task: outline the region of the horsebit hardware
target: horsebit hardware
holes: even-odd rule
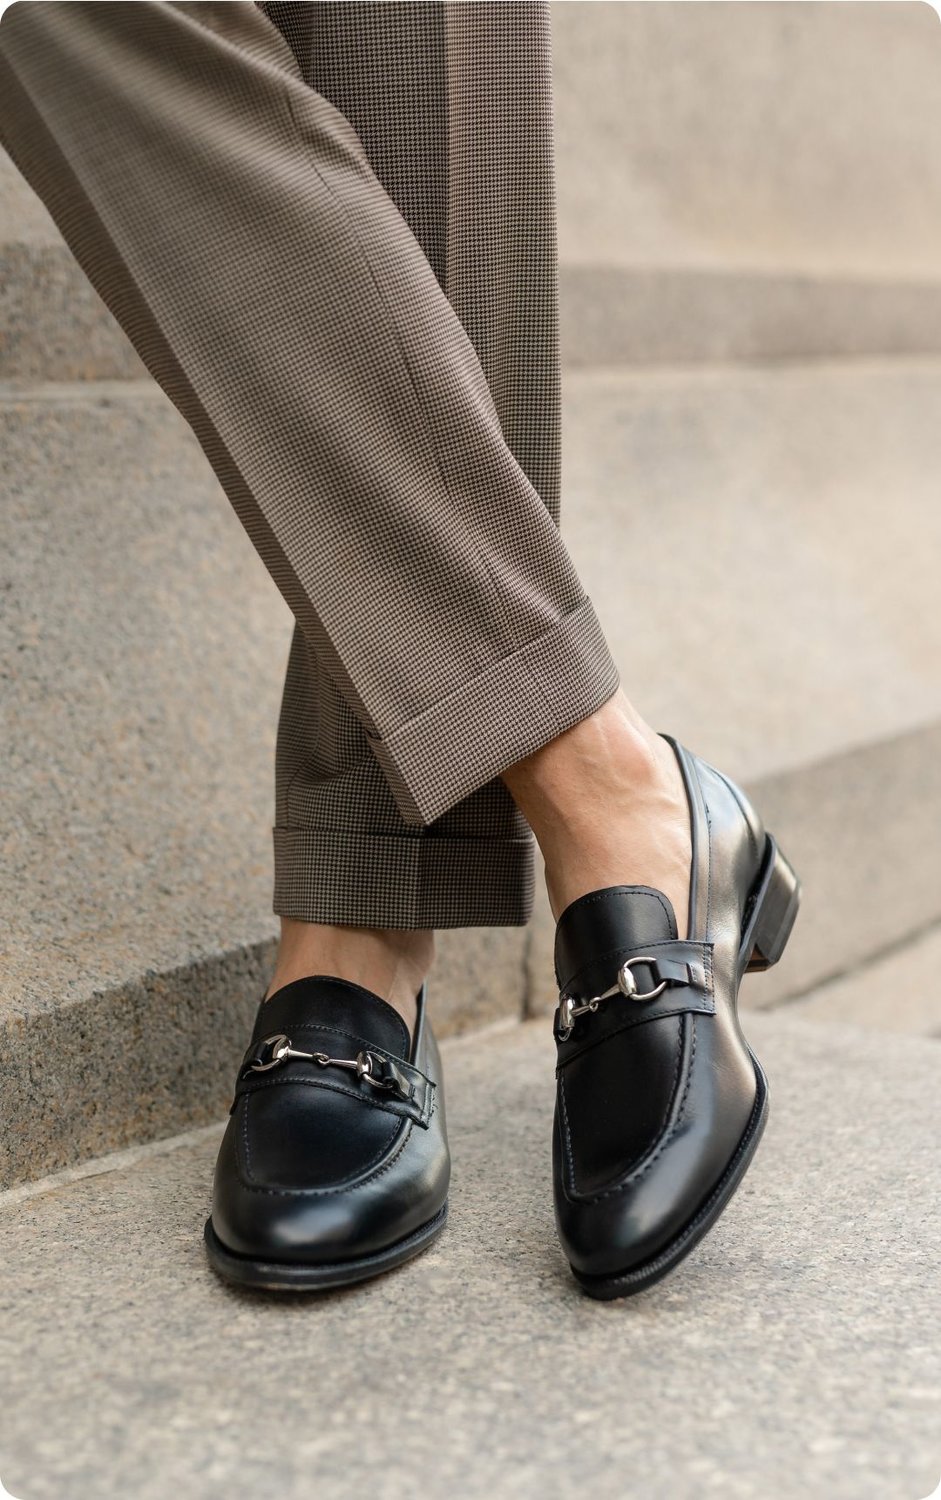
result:
[[[632,1000],[640,1002],[651,1000],[660,994],[668,985],[665,979],[654,989],[646,992],[639,992],[632,971],[633,964],[655,964],[657,960],[648,954],[627,959],[619,968],[616,983],[604,992],[578,1004],[576,997],[559,993],[559,1041],[565,1041],[572,1034],[575,1019],[583,1014],[596,1011],[600,1002],[619,993]]]
[[[322,1067],[333,1066],[350,1070],[373,1087],[385,1091],[394,1091],[407,1099],[412,1091],[395,1076],[382,1076],[377,1072],[387,1060],[367,1050],[359,1052],[354,1059],[332,1057],[323,1051],[307,1052],[294,1049],[288,1036],[284,1034],[276,1034],[263,1040],[259,1045],[258,1052],[270,1051],[270,1056],[265,1061],[253,1060],[247,1065],[250,1072],[266,1071],[292,1059],[308,1060]]]

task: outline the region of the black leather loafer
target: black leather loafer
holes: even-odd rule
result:
[[[424,983],[417,998],[417,1018],[411,1047],[405,1022],[383,999],[359,985],[335,977],[318,975],[289,984],[260,1004],[250,1044],[239,1069],[234,1098],[215,1168],[212,1211],[204,1233],[210,1263],[227,1281],[276,1290],[324,1289],[352,1284],[399,1265],[426,1248],[445,1227],[450,1170],[439,1052],[427,1017]]]
[[[557,1043],[557,1093],[553,1138],[553,1176],[557,1231],[576,1278],[586,1293],[603,1300],[646,1289],[676,1266],[715,1222],[741,1180],[754,1154],[767,1117],[768,1089],[765,1074],[742,1034],[737,1013],[738,990],[745,970],[765,969],[780,958],[797,913],[801,891],[797,877],[743,792],[726,777],[665,734],[683,773],[690,812],[692,851],[687,939],[679,941],[673,907],[664,893],[647,886],[611,886],[577,898],[560,914],[555,937],[555,971],[561,995],[553,1026]]]

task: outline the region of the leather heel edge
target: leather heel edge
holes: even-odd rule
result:
[[[796,920],[801,898],[801,882],[772,835],[768,834],[765,859],[744,929],[741,953],[746,960],[745,972],[764,971],[780,960]]]

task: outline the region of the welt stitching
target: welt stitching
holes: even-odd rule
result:
[[[662,1140],[654,1153],[644,1165],[619,1181],[616,1185],[592,1195],[586,1195],[585,1201],[595,1202],[617,1195],[638,1182],[648,1173],[667,1147],[678,1129],[689,1088],[692,1070],[692,1055],[686,1085],[675,1123],[666,1137]],[[676,1067],[669,1097],[671,1105],[677,1089],[682,1062],[683,1044],[683,1026],[679,1030]],[[693,1054],[695,1049],[695,1030],[693,1036]]]
[[[561,1108],[563,1119],[563,1127],[562,1136],[569,1167],[569,1173],[572,1184],[573,1190],[577,1192],[577,1187],[571,1137],[565,1094],[565,1080],[564,1075],[559,1078]]]
[[[248,1182],[242,1177],[241,1185],[247,1191],[273,1196],[296,1197],[300,1195],[309,1196],[327,1196],[354,1191],[369,1182],[376,1180],[393,1167],[399,1158],[411,1133],[412,1121],[408,1120],[401,1144],[387,1163],[373,1172],[368,1172],[370,1168],[386,1154],[389,1148],[389,1143],[367,1165],[368,1176],[360,1176],[354,1181],[327,1188],[268,1188]],[[247,1111],[244,1112],[243,1127],[247,1137]]]
[[[692,1080],[696,1049],[697,1035],[695,1020],[695,1016],[691,1016],[690,1024],[691,1034],[691,1046],[690,1059],[683,1096],[681,1100],[673,1133],[677,1130],[683,1118]]]
[[[247,1177],[251,1175],[251,1155],[248,1130],[248,1109],[247,1103],[242,1116],[242,1129],[243,1149],[246,1171],[246,1176],[243,1180],[247,1181]],[[393,1129],[378,1152],[365,1165],[364,1170],[368,1171],[373,1166],[384,1156],[389,1149],[397,1132]]]

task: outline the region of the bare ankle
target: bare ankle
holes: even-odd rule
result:
[[[618,884],[644,884],[663,891],[673,904],[679,936],[686,932],[690,853],[689,814],[681,775],[672,747],[642,719],[620,689],[602,708],[502,774],[504,781],[534,832],[545,860],[547,893],[555,920],[569,903],[592,890]]]
[[[614,798],[630,797],[662,775],[662,751],[668,748],[660,736],[641,718],[620,689],[597,711],[504,772],[502,778],[542,844],[541,830],[556,832],[561,827],[575,831],[598,820]]]
[[[434,960],[434,932],[429,929],[380,929],[341,924],[308,923],[282,916],[280,943],[274,973],[265,998],[269,999],[285,985],[314,974],[327,974],[358,984],[379,995],[399,1011],[411,1031],[414,1027],[417,993]]]

